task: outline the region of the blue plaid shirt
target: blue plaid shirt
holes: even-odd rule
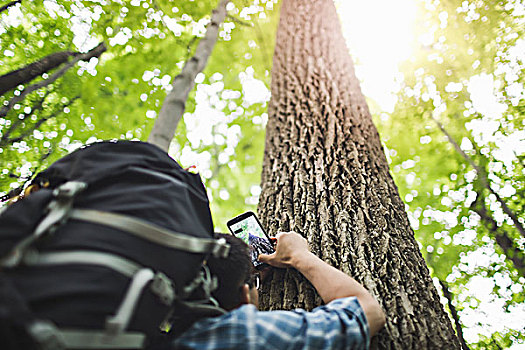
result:
[[[300,309],[289,311],[259,311],[252,305],[244,305],[222,316],[202,320],[196,323],[172,343],[176,347],[195,349],[306,349],[369,349],[369,326],[363,310],[355,297],[350,297],[335,300],[326,305],[318,307],[310,312]]]

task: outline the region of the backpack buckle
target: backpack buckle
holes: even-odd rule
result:
[[[83,190],[87,187],[87,183],[76,181],[68,181],[57,188],[53,190],[53,195],[59,201],[72,199],[75,195]]]
[[[165,274],[161,272],[157,272],[154,277],[150,287],[153,293],[157,295],[160,298],[161,302],[168,306],[172,304],[174,300],[176,295],[173,287],[172,282]]]

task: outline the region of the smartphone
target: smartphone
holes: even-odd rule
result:
[[[242,214],[228,221],[227,224],[228,228],[233,235],[243,240],[250,248],[250,255],[252,263],[257,270],[269,265],[259,262],[257,258],[259,254],[272,254],[275,250],[271,241],[271,240],[262,227],[257,217],[253,212],[249,211]]]

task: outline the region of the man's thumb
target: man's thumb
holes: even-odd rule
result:
[[[258,259],[259,262],[263,262],[264,263],[270,261],[272,257],[275,253],[270,255],[264,254],[259,254]]]

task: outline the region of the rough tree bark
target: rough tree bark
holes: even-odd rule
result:
[[[148,142],[156,145],[167,152],[170,144],[174,136],[176,128],[181,118],[184,111],[187,98],[194,85],[194,81],[198,73],[202,72],[205,67],[212,50],[217,40],[219,26],[223,22],[226,15],[226,6],[230,0],[221,0],[217,8],[213,10],[211,21],[207,27],[206,34],[199,42],[194,56],[186,62],[180,73],[174,79],[172,85],[172,90],[166,97],[162,105],[159,115],[155,121],[153,128],[148,138]]]
[[[428,269],[420,252],[397,189],[391,176],[381,142],[355,75],[332,0],[283,0],[277,35],[272,74],[272,99],[270,103],[262,177],[262,191],[258,210],[265,225],[273,235],[280,230],[293,230],[302,234],[308,239],[312,251],[325,261],[352,276],[378,298],[387,315],[387,326],[372,340],[372,348],[389,349],[460,349],[460,345],[430,277]],[[265,309],[313,308],[321,302],[310,286],[294,270],[275,271],[272,279],[262,287],[261,304]]]

